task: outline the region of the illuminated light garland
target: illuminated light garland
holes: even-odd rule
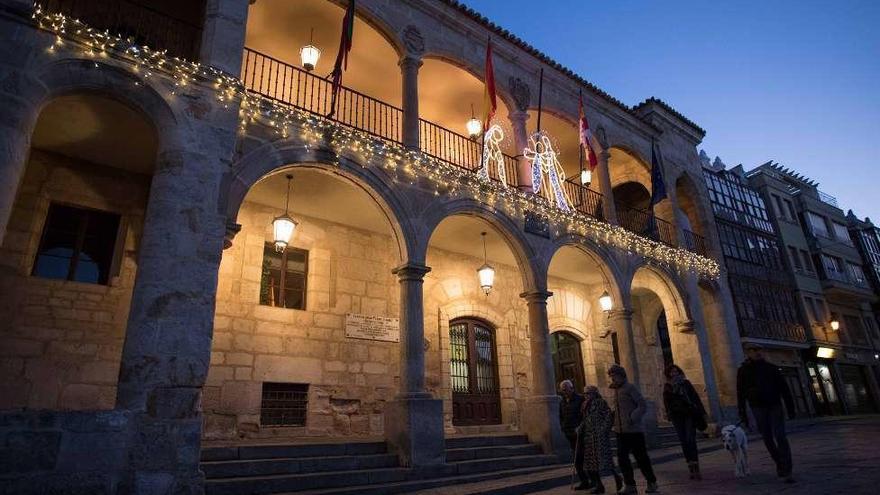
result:
[[[541,196],[506,187],[505,181],[484,181],[478,174],[422,153],[348,127],[305,110],[282,104],[263,96],[246,91],[241,81],[212,67],[168,56],[165,52],[135,45],[132,41],[89,27],[80,21],[61,14],[46,12],[37,4],[33,17],[41,27],[55,34],[54,43],[47,49],[51,52],[64,45],[64,36],[82,44],[85,57],[105,58],[112,54],[130,60],[133,64],[132,70],[145,79],[159,73],[170,76],[178,89],[196,81],[212,83],[218,100],[227,108],[230,103],[240,98],[239,131],[245,133],[249,124],[259,123],[273,129],[281,139],[290,137],[296,131],[306,151],[324,144],[357,156],[362,167],[379,166],[396,182],[415,184],[420,177],[432,186],[434,195],[469,196],[515,219],[523,219],[527,212],[545,218],[554,235],[569,233],[577,234],[597,243],[625,250],[643,257],[652,262],[681,271],[692,271],[703,277],[717,279],[720,275],[720,267],[715,260],[643,237],[619,226],[606,223],[572,209],[565,210]],[[541,154],[541,160],[559,163],[554,150],[553,156]],[[557,173],[557,184],[562,184]]]

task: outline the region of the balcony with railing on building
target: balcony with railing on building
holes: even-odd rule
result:
[[[820,275],[823,287],[829,290],[840,291],[846,292],[855,290],[860,293],[871,291],[870,285],[861,265],[848,261],[836,256],[824,253],[820,255],[822,269]]]
[[[784,323],[773,321],[750,319],[745,319],[741,318],[739,321],[740,334],[743,339],[754,339],[767,340],[796,343],[806,343],[806,336],[804,328],[801,324]]]
[[[61,14],[80,21],[92,28],[108,32],[126,39],[137,45],[146,46],[159,51],[165,51],[169,56],[198,61],[202,34],[202,26],[205,9],[205,1],[195,1],[154,0],[150,1],[120,0],[38,0],[34,3],[48,12]]]

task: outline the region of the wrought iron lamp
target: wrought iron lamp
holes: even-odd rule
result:
[[[480,286],[487,296],[490,294],[494,284],[495,271],[493,267],[489,265],[487,259],[486,242],[485,240],[486,232],[481,232],[484,254],[484,264],[479,268],[477,270]]]
[[[289,214],[289,204],[292,175],[287,173],[286,177],[287,181],[287,197],[284,215],[276,217],[273,222],[274,243],[277,252],[283,252],[288,245],[298,223]]]
[[[314,70],[321,55],[321,50],[312,44],[314,28],[311,31],[309,44],[301,48],[300,51],[301,62],[304,69],[308,71]]]

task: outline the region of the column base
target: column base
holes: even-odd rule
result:
[[[559,422],[559,396],[537,396],[529,397],[524,403],[525,407],[521,414],[522,420],[521,427],[523,432],[527,434],[531,442],[540,445],[544,453],[556,455],[562,460],[571,460],[572,456],[568,442],[562,432]]]
[[[386,405],[384,417],[385,437],[391,451],[399,456],[402,466],[409,467],[438,465],[445,463],[445,443],[442,400],[428,397],[397,397]]]

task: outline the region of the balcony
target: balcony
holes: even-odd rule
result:
[[[253,92],[282,104],[289,105],[316,115],[325,116],[330,112],[332,85],[328,79],[249,48],[245,48],[242,73],[242,80],[247,91]],[[343,86],[337,96],[337,107],[332,119],[341,124],[397,144],[403,144],[403,109]],[[480,166],[481,143],[425,119],[420,119],[420,150],[424,153],[452,165],[475,173]],[[617,203],[617,209],[620,225],[630,231],[676,248],[675,228],[670,222],[657,218],[648,212]],[[580,184],[572,177],[563,182],[563,187],[574,208],[581,213],[604,221],[601,194]],[[682,247],[701,255],[706,255],[705,239],[687,230]],[[517,159],[504,153],[504,168],[508,187],[517,187]],[[493,169],[491,179],[500,180]]]
[[[768,340],[801,344],[806,343],[806,334],[803,326],[794,324],[786,324],[779,322],[763,320],[745,319],[741,317],[739,326],[742,337],[746,339],[755,339]]]
[[[129,0],[38,0],[37,4],[41,4],[45,11],[60,14],[79,20],[93,28],[107,31],[138,45],[146,46],[159,51],[165,51],[171,56],[191,60],[198,60],[202,31],[201,23],[204,16],[204,2],[140,2]],[[160,4],[155,7],[147,3]]]

